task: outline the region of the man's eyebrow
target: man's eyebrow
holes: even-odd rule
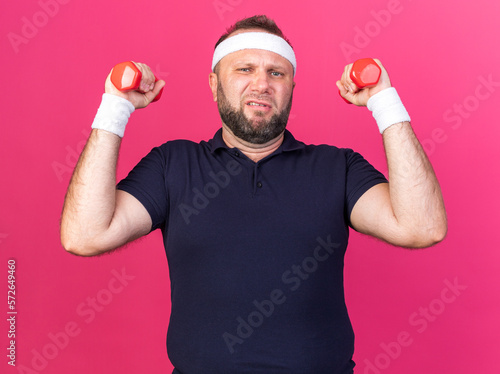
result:
[[[255,65],[257,64],[251,61],[245,60],[238,60],[234,62],[233,65],[243,65],[250,66]]]
[[[259,64],[252,61],[244,60],[238,60],[233,63],[234,66],[255,66],[259,65]],[[280,64],[270,64],[265,66],[268,68],[266,69],[271,70],[285,70],[286,68],[284,65]]]
[[[273,64],[269,66],[269,69],[276,70],[284,70],[286,69],[284,65]]]

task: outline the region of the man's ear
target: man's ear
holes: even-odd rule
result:
[[[212,92],[213,98],[214,101],[217,102],[217,94],[218,78],[216,74],[212,72],[209,75],[209,84]]]

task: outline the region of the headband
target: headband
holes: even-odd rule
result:
[[[296,60],[294,52],[291,46],[282,38],[276,35],[264,32],[249,32],[238,34],[227,39],[220,43],[215,50],[212,63],[212,72],[220,60],[227,55],[240,50],[249,49],[258,49],[270,51],[278,54],[288,60],[292,64],[295,77],[296,69]]]

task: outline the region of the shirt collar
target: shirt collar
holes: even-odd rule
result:
[[[279,153],[288,151],[292,151],[304,148],[305,144],[302,142],[296,140],[289,130],[285,130],[283,142],[275,153]],[[218,149],[222,148],[225,149],[230,149],[223,140],[222,135],[222,128],[220,128],[215,134],[213,138],[208,141],[209,146],[210,148],[210,152],[213,153]]]

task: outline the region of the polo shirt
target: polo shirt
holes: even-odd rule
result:
[[[175,374],[224,373],[353,374],[354,335],[344,300],[343,276],[344,256],[348,241],[351,211],[359,197],[375,184],[387,182],[386,178],[354,150],[326,145],[308,145],[296,140],[287,129],[282,144],[275,152],[258,162],[251,161],[238,148],[229,148],[222,139],[222,129],[218,129],[213,139],[197,143],[185,140],[173,140],[153,149],[116,187],[133,195],[144,205],[152,219],[152,230],[161,229],[168,263],[171,287],[171,313],[167,335],[167,351]]]

